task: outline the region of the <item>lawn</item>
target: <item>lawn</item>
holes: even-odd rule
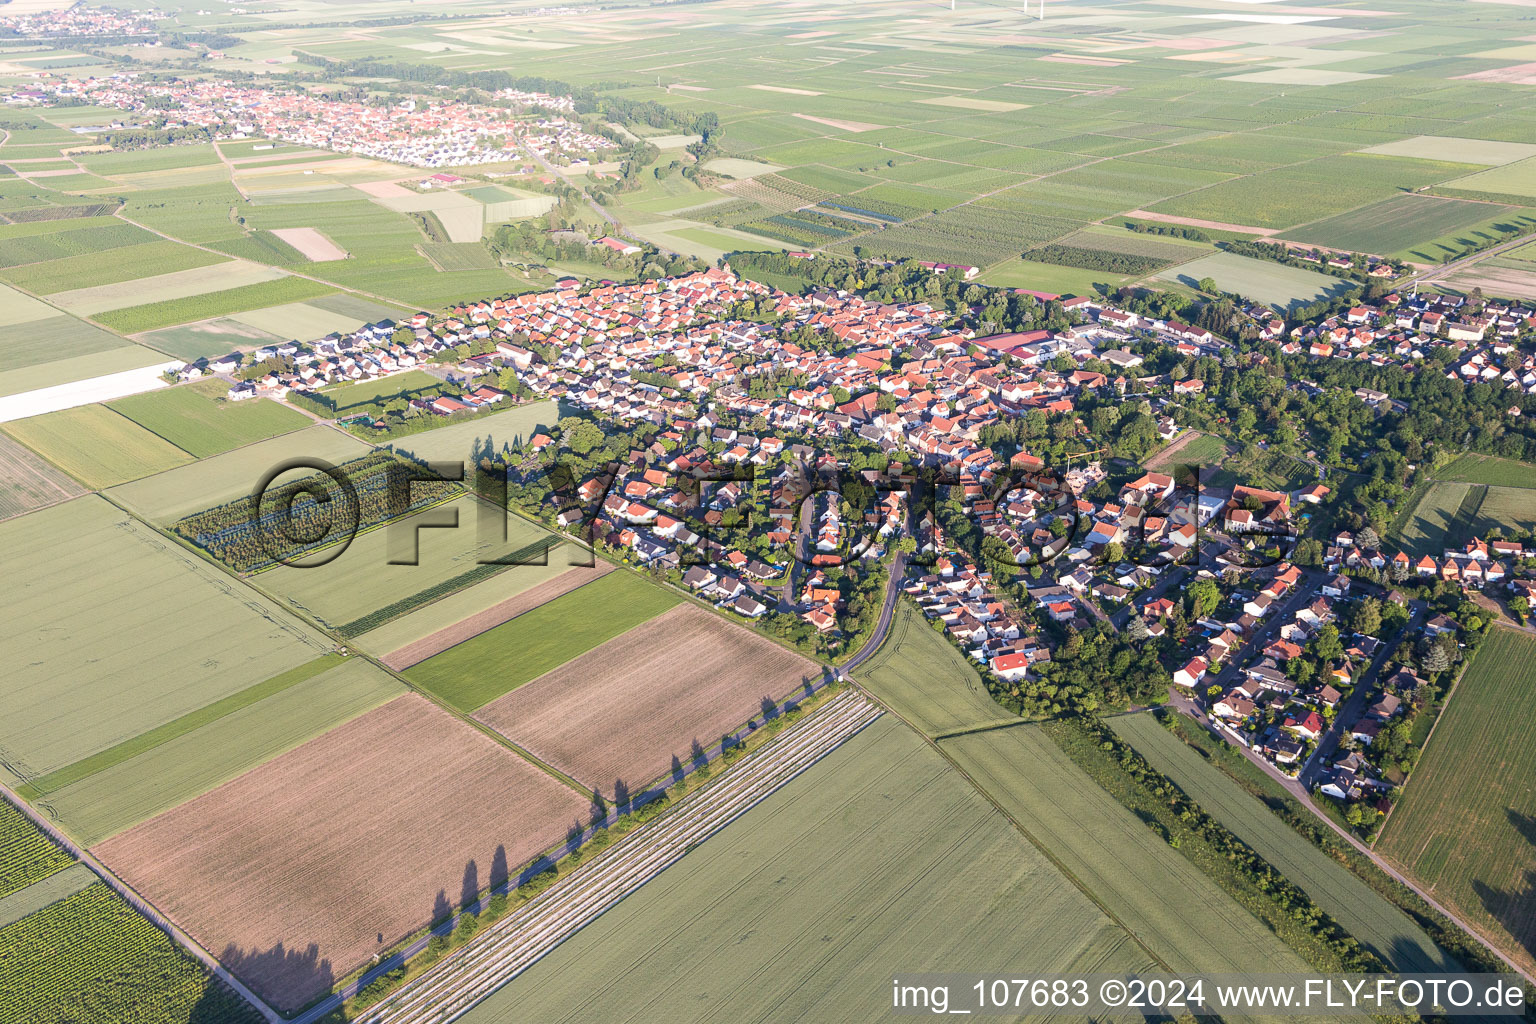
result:
[[[1001,287],[1020,287],[1064,295],[1098,295],[1097,286],[1102,284],[1115,289],[1131,280],[1129,276],[1043,263],[1021,259],[1013,259],[992,268],[977,278],[981,283]]]
[[[681,598],[632,572],[622,571],[613,573],[464,642],[409,669],[405,676],[462,710],[471,711],[677,605]]]
[[[92,488],[106,488],[194,461],[191,455],[124,416],[103,406],[87,405],[8,422],[0,428]]]
[[[873,1021],[887,1019],[891,972],[938,972],[1020,956],[1038,973],[1142,972],[1154,966],[1147,955],[917,736],[887,715],[597,919],[460,1019],[466,1024],[509,1024],[533,1020],[616,1021],[675,1017],[680,1006],[716,1020]]]
[[[1511,630],[1495,630],[1452,694],[1419,763],[1378,840],[1377,850],[1479,929],[1483,935],[1530,970],[1536,966],[1536,902],[1532,901],[1533,867],[1536,862],[1536,746],[1530,739],[1536,728],[1536,640]]]
[[[1021,725],[944,739],[939,746],[1075,879],[1175,972],[1227,973],[1249,971],[1303,970],[1303,961],[1273,933],[1094,781],[1035,725]]]
[[[233,402],[224,397],[229,385],[222,380],[210,380],[128,397],[111,403],[109,407],[198,458],[202,458],[305,427],[312,421],[297,410],[265,398]]]
[[[7,752],[0,773],[25,781],[69,765],[310,660],[331,648],[331,642],[201,559],[92,494],[0,524],[0,575],[8,582],[1,611],[12,633],[9,670],[0,677],[0,703],[8,709],[0,721],[0,746]]]
[[[558,405],[548,400],[512,407],[488,416],[465,420],[401,438],[390,443],[390,447],[416,458],[431,461],[474,461],[476,451],[490,450],[499,452],[506,446],[517,447],[539,429],[548,429],[560,416]]]
[[[857,679],[875,696],[927,736],[933,736],[1015,719],[993,701],[975,667],[940,634],[909,601],[901,601],[893,618],[889,635],[873,657],[857,671]]]
[[[1460,969],[1407,915],[1306,839],[1149,714],[1112,717],[1107,724],[1186,794],[1307,893],[1313,901],[1395,970],[1405,972],[1455,971]]]
[[[442,380],[422,370],[410,370],[403,373],[367,381],[362,381],[323,389],[321,394],[333,402],[336,416],[343,417],[353,410],[393,397],[410,397],[414,392],[441,387]]]

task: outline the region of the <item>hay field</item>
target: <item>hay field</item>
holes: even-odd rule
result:
[[[118,400],[108,406],[199,459],[302,428],[313,422],[297,410],[265,398],[232,402],[224,398],[229,385],[220,379],[164,389]]]
[[[365,455],[369,447],[345,433],[325,425],[314,424],[303,429],[256,443],[111,489],[109,496],[155,524],[165,527],[186,516],[251,493],[266,472],[278,464],[295,457],[315,457],[336,465]]]
[[[1281,238],[1368,253],[1387,255],[1419,249],[1413,256],[1420,259],[1436,259],[1421,243],[1467,230],[1497,214],[1517,212],[1517,207],[1411,194],[1404,194],[1364,207],[1311,223],[1285,232]]]
[[[1489,456],[1465,453],[1433,472],[1436,480],[1521,488],[1536,488],[1536,468],[1530,464]]]
[[[0,435],[0,519],[5,519],[81,495],[86,491],[81,485],[48,463],[35,453],[7,436]]]
[[[479,539],[479,517],[489,506],[466,494],[453,500],[359,535],[344,553],[324,566],[309,569],[278,565],[252,576],[252,583],[281,602],[304,611],[347,636],[359,636],[427,602],[491,576],[497,567],[481,563],[557,541],[554,534],[524,520],[507,514],[507,541]],[[420,524],[443,521],[456,515],[458,526],[452,529],[416,528]],[[391,559],[412,557],[414,533],[416,565],[390,564]],[[400,604],[415,599],[408,609]],[[500,572],[519,572],[518,566]]]
[[[601,577],[614,569],[613,565],[598,560],[593,567],[566,567],[564,550],[552,548],[547,565],[515,567],[401,617],[357,638],[354,642],[361,650],[382,653],[381,662],[398,671],[416,664]]]
[[[1303,971],[1305,962],[1267,928],[1105,791],[1035,726],[1021,725],[942,740],[941,748],[1001,805],[1119,920],[1175,972]]]
[[[489,884],[494,859],[515,869],[551,845],[588,809],[589,800],[418,695],[406,694],[317,738],[222,786],[101,844],[92,851],[218,956],[236,975],[285,1013],[297,1010],[375,952],[431,921],[443,894],[456,905],[471,865],[477,890]]]
[[[100,405],[84,405],[8,422],[2,426],[6,432],[93,489],[109,487],[191,462],[191,455],[117,412]]]
[[[633,792],[669,771],[675,757],[686,763],[694,743],[707,750],[746,720],[763,713],[764,701],[775,703],[819,679],[822,667],[758,634],[688,602],[647,621],[482,707],[475,716],[529,751],[583,783],[610,794],[621,784]]]
[[[504,624],[491,629],[411,668],[406,677],[468,713],[664,612],[682,600],[679,595],[650,583],[634,572],[613,572],[581,589],[548,602]]]
[[[361,319],[322,308],[310,302],[294,302],[231,314],[230,320],[281,340],[314,341],[333,333],[350,332],[362,325]]]
[[[1426,554],[1439,560],[1448,546],[1459,543],[1458,539],[1468,528],[1481,502],[1483,489],[1480,485],[1435,481],[1416,503],[1405,508],[1389,530],[1389,538],[1396,541],[1399,547],[1415,560]]]
[[[463,1024],[514,1024],[525,1021],[603,1022],[671,1019],[690,1006],[712,1019],[871,1022],[889,1020],[888,995],[892,972],[944,971],[1026,957],[1037,972],[1137,972],[1153,968],[1149,957],[916,735],[886,715],[580,932],[462,1018]]]
[[[14,664],[0,681],[0,701],[8,710],[0,724],[0,768],[21,781],[60,768],[315,657],[331,646],[273,605],[98,497],[88,496],[0,524],[0,574],[8,581],[2,610],[13,636]]]
[[[141,339],[143,343],[187,361],[226,355],[237,350],[252,349],[284,340],[228,317],[200,323],[162,329],[144,334]]]
[[[1536,270],[1518,266],[1499,266],[1486,260],[1444,279],[1444,284],[1459,291],[1468,292],[1475,288],[1481,288],[1489,297],[1508,297],[1514,299],[1524,299],[1536,292]]]
[[[1392,968],[1401,972],[1457,971],[1463,969],[1397,907],[1299,833],[1148,714],[1116,716],[1107,720],[1112,729],[1197,803],[1308,894],[1314,902]]]
[[[273,693],[48,792],[38,802],[61,828],[87,847],[214,788],[303,743],[402,694],[401,684],[366,661],[321,659],[316,674],[307,665],[282,675],[299,679],[286,687],[284,678],[252,688]],[[58,775],[80,774],[67,768]],[[129,741],[132,749],[145,745]],[[89,762],[79,771],[90,771]]]
[[[888,637],[876,653],[855,675],[865,688],[928,737],[977,726],[1015,719],[993,701],[975,667],[929,624],[920,611],[908,601],[899,602]]]
[[[1377,851],[1478,928],[1479,932],[1529,970],[1536,968],[1536,777],[1536,745],[1529,739],[1536,728],[1536,641],[1515,631],[1499,629],[1489,638],[1453,693],[1426,749],[1377,842]]]

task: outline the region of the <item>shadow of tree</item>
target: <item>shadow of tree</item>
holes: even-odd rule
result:
[[[1536,867],[1523,867],[1523,873],[1509,889],[1503,890],[1474,878],[1472,887],[1487,913],[1506,929],[1527,956],[1536,958]],[[1530,848],[1526,852],[1525,863],[1536,864],[1536,817],[1514,808],[1507,808],[1506,813],[1509,823]]]
[[[281,1012],[287,1014],[297,1011],[330,990],[336,982],[330,959],[321,957],[318,945],[313,943],[302,949],[280,942],[267,950],[245,950],[231,942],[218,957],[225,968]]]
[[[472,906],[478,899],[480,890],[478,866],[476,860],[470,859],[465,867],[461,884],[460,908],[466,908]]]

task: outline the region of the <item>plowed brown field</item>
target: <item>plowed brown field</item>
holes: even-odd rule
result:
[[[98,845],[93,852],[284,1013],[301,1008],[370,956],[432,920],[440,894],[456,907],[471,869],[478,889],[490,884],[499,845],[512,872],[563,837],[565,830],[588,810],[589,800],[416,694],[406,694],[200,797]]]
[[[684,604],[622,634],[482,708],[475,716],[582,783],[611,793],[620,779],[633,792],[667,772],[674,754],[686,763],[695,738],[704,749],[760,711],[761,698],[781,699],[821,671],[815,663],[695,605]]]

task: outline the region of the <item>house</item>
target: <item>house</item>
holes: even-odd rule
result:
[[[1325,730],[1325,724],[1320,716],[1315,711],[1311,711],[1299,719],[1293,716],[1288,716],[1284,722],[1282,727],[1290,730],[1307,739],[1315,739]]]
[[[1012,652],[991,658],[990,666],[993,672],[1003,679],[1010,682],[1016,682],[1025,678],[1030,661],[1030,655],[1025,652]]]
[[[1173,683],[1191,689],[1195,688],[1206,677],[1208,666],[1203,658],[1195,657],[1173,673]]]

